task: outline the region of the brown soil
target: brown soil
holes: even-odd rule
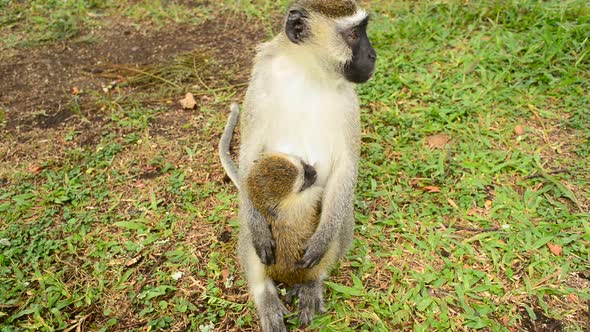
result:
[[[101,88],[113,82],[112,64],[130,68],[167,64],[178,55],[196,50],[235,75],[216,78],[221,82],[238,83],[247,81],[255,46],[267,36],[259,26],[251,25],[245,17],[225,16],[197,25],[169,25],[160,30],[153,27],[138,26],[123,18],[111,19],[104,27],[85,32],[98,41],[92,44],[69,41],[24,49],[12,49],[9,54],[4,54],[0,63],[0,111],[7,119],[5,129],[0,122],[0,186],[10,185],[10,177],[3,175],[18,171],[35,172],[61,162],[68,151],[76,147],[91,147],[99,143],[104,131],[119,133],[128,129],[109,125],[111,114],[100,109],[101,103],[95,101],[106,94]],[[137,179],[111,191],[127,194],[137,189],[133,186],[165,187],[157,184],[168,179],[160,167],[149,164],[156,150],[179,167],[192,167],[187,178],[187,182],[202,183],[221,180],[223,172],[219,166],[212,167],[218,135],[206,135],[199,130],[207,120],[206,116],[194,110],[182,110],[177,103],[170,104],[165,101],[158,101],[148,104],[167,110],[157,114],[154,123],[150,123],[150,146],[147,150],[129,151],[118,159],[119,166]],[[137,315],[136,304],[122,293],[106,294],[104,301],[88,309],[91,315],[83,324],[102,326],[111,316],[103,315],[103,305],[121,308],[117,330],[126,330],[147,324]],[[213,229],[206,223],[191,223],[187,216],[187,223],[176,226],[179,234],[187,234],[187,244],[201,244],[195,251],[195,255],[205,255]],[[192,147],[197,141],[202,152],[198,161],[188,160],[179,140]],[[140,273],[149,278],[154,268],[144,269],[145,261],[155,261],[154,266],[160,264],[163,256],[135,261]],[[130,85],[121,95],[143,100],[145,89]],[[236,288],[227,294],[229,300],[244,303],[248,300],[245,290]],[[231,227],[215,233],[214,239],[231,247]],[[181,287],[195,293],[193,304],[199,306],[203,305],[193,283]],[[197,96],[198,102],[207,103],[211,96]],[[164,99],[175,101],[181,96],[165,94]],[[212,197],[203,204],[219,205]],[[71,131],[78,132],[73,138],[66,139]],[[74,98],[81,108],[72,107]],[[224,70],[213,73],[223,76]],[[138,290],[147,284],[137,284]],[[129,204],[129,210],[122,213],[133,213]],[[74,88],[82,92],[76,96]],[[187,330],[183,327],[171,330]],[[163,247],[162,254],[169,249]],[[202,77],[207,83],[210,78]],[[223,324],[233,325],[231,321]]]
[[[4,111],[7,123],[6,130],[12,134],[23,133],[35,128],[57,128],[73,116],[75,112],[71,106],[74,88],[83,91],[101,91],[101,86],[108,85],[109,80],[99,76],[107,64],[121,64],[144,65],[166,61],[175,55],[197,49],[203,49],[210,53],[219,64],[238,68],[242,78],[246,77],[255,46],[265,36],[260,30],[249,25],[245,19],[228,17],[207,21],[199,26],[181,25],[170,25],[161,30],[147,27],[137,27],[127,20],[119,18],[114,21],[104,22],[107,27],[94,29],[86,33],[99,42],[90,44],[84,43],[66,42],[18,50],[4,60],[0,67],[0,106]]]
[[[533,320],[526,311],[522,312],[521,314],[523,317],[522,326],[526,331],[531,332],[559,332],[563,331],[563,326],[561,321],[545,316],[541,310],[534,309],[534,312],[537,318]]]

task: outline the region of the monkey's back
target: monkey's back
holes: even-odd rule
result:
[[[321,200],[319,196],[315,201],[298,202],[298,204],[284,204],[276,218],[271,218],[270,221],[275,242],[275,255],[276,263],[265,267],[265,271],[269,277],[278,282],[282,282],[288,285],[298,284],[316,280],[323,275],[327,274],[328,270],[335,262],[337,258],[336,248],[329,248],[325,255],[318,265],[310,269],[300,269],[296,268],[296,263],[300,261],[304,255],[306,243],[314,233],[319,223],[321,212]],[[303,204],[305,206],[296,206]]]

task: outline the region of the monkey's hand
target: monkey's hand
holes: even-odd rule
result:
[[[270,265],[275,264],[275,242],[269,225],[257,209],[253,208],[252,211],[252,217],[249,224],[252,237],[253,246],[262,263],[266,265]]]
[[[301,260],[296,263],[296,267],[303,269],[308,269],[313,267],[317,265],[322,259],[326,253],[329,246],[330,241],[326,241],[322,239],[316,239],[316,236],[312,236],[309,240],[305,248],[304,254]]]
[[[275,242],[271,234],[269,230],[268,235],[258,236],[258,238],[253,238],[253,245],[256,253],[260,258],[261,262],[265,265],[271,265],[275,264],[275,254],[274,256],[275,248]]]

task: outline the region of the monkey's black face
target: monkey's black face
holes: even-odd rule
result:
[[[317,173],[315,169],[310,165],[306,163],[302,162],[302,164],[304,172],[304,181],[301,188],[300,187],[300,192],[303,191],[308,188],[316,182],[317,178]]]
[[[377,55],[367,35],[366,30],[369,18],[367,17],[359,24],[343,31],[341,33],[348,46],[352,49],[352,59],[345,64],[344,69],[344,75],[348,81],[355,83],[365,83],[373,74]]]
[[[369,21],[369,17],[367,16],[357,24],[349,28],[338,31],[352,52],[352,58],[344,65],[343,72],[344,77],[349,81],[355,83],[364,83],[371,77],[374,71],[377,55],[367,35],[366,30]],[[310,16],[307,11],[300,8],[293,8],[287,15],[285,27],[285,32],[290,41],[295,44],[304,45],[306,41],[314,35],[310,30],[310,26],[308,21]]]

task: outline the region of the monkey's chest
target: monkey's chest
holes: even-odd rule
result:
[[[272,152],[278,152],[297,156],[303,159],[307,163],[314,167],[318,175],[317,184],[323,186],[326,182],[332,168],[333,162],[337,157],[337,154],[343,144],[341,136],[342,131],[336,125],[321,117],[309,115],[304,112],[300,113],[285,113],[286,120],[278,121],[269,127],[269,131],[268,140],[265,145],[265,150]]]

